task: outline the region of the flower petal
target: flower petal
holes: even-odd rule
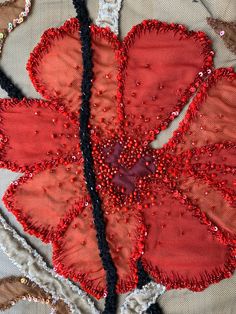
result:
[[[186,288],[197,291],[202,290],[212,283],[217,282],[231,275],[236,266],[235,253],[230,246],[224,243],[223,236],[219,230],[199,211],[194,210],[194,206],[189,203],[176,191],[170,192],[163,186],[160,186],[155,189],[157,192],[157,202],[144,212],[144,216],[145,222],[148,227],[148,234],[145,246],[145,253],[143,257],[143,263],[145,268],[156,281],[165,285],[169,288]]]
[[[117,91],[118,85],[117,81],[118,71],[118,61],[116,56],[120,47],[120,42],[114,34],[107,29],[102,29],[93,25],[91,28],[92,36],[93,60],[93,69],[94,75],[92,91],[92,95],[90,100],[91,106],[91,116],[90,123],[93,129],[99,137],[108,137],[119,131],[119,126],[117,96]]]
[[[81,103],[81,89],[83,70],[79,24],[77,19],[74,18],[69,20],[61,27],[57,29],[49,29],[43,35],[40,42],[32,53],[27,66],[31,79],[37,91],[44,97],[49,100],[56,99],[62,101],[70,111],[78,114]],[[108,30],[92,26],[91,28],[93,55],[93,69],[94,75],[91,101],[91,124],[96,132],[106,132],[114,130],[116,122],[117,112],[117,103],[116,96],[117,84],[116,79],[118,70],[117,61],[115,58],[115,51],[119,46],[119,42],[116,36]]]
[[[191,151],[191,159],[188,152],[188,158],[183,154],[179,157],[183,160],[188,161],[188,165],[183,172],[183,170],[179,172],[178,181],[178,186],[183,192],[187,196],[204,212],[219,226],[236,235],[236,191],[235,187],[236,181],[236,144],[234,147],[222,146],[221,148],[210,145],[203,148]]]
[[[2,148],[0,156],[0,166],[9,168],[16,171],[23,171],[27,168],[37,163],[41,163],[59,158],[63,158],[78,150],[78,139],[76,138],[78,131],[78,125],[77,121],[64,114],[57,109],[55,103],[38,100],[23,100],[21,101],[4,99],[0,100],[1,110],[0,109],[1,125],[0,136],[2,144]]]
[[[79,282],[83,288],[91,294],[98,298],[103,297],[106,292],[106,275],[104,271],[99,253],[95,229],[94,226],[91,206],[89,205],[86,210],[82,210],[69,226],[65,234],[61,239],[54,243],[54,265],[57,271],[67,277]],[[138,278],[137,279],[136,263],[141,254],[143,247],[143,239],[145,229],[140,215],[132,212],[117,212],[113,214],[106,214],[107,228],[106,233],[112,257],[118,272],[119,279],[116,290],[120,293],[125,293],[135,288]]]
[[[123,93],[124,112],[127,123],[127,133],[147,137],[153,139],[155,134],[159,133],[159,131],[166,128],[170,121],[174,119],[179,113],[183,106],[195,91],[202,79],[200,76],[204,76],[206,70],[212,66],[212,55],[215,54],[211,51],[210,42],[204,33],[200,32],[191,32],[181,25],[163,23],[156,21],[144,21],[142,24],[135,26],[124,40],[124,49],[126,58],[123,63],[123,84],[121,88],[121,94]]]
[[[54,239],[58,233],[62,232],[65,222],[69,223],[76,212],[73,206],[77,202],[84,204],[87,200],[87,192],[83,175],[82,163],[75,163],[71,164],[67,164],[58,164],[54,166],[46,165],[44,170],[40,169],[36,172],[32,173],[28,172],[17,181],[13,182],[7,191],[3,199],[8,209],[11,210],[27,232],[41,238],[43,241],[48,242]]]
[[[180,169],[178,182],[179,186],[187,196],[196,201],[201,210],[207,214],[217,224],[232,233],[236,233],[236,214],[235,209],[236,189],[236,173],[235,171],[236,161],[236,74],[230,69],[218,69],[212,75],[202,86],[201,89],[194,99],[187,112],[185,118],[171,140],[166,145],[165,149],[173,154],[177,154],[178,163],[182,165]]]
[[[193,100],[180,127],[176,130],[173,137],[167,144],[166,149],[170,149],[179,154],[185,151],[196,147],[200,147],[211,144],[227,142],[236,142],[236,74],[230,69],[217,69],[208,80],[209,81],[204,82],[199,92]]]
[[[82,72],[83,70],[82,63],[81,44],[79,36],[79,26],[76,19],[71,19],[58,29],[54,28],[49,29],[42,35],[41,40],[31,54],[27,65],[27,69],[35,89],[44,97],[49,100],[55,99],[60,100],[66,104],[71,111],[78,111],[81,101],[81,92]]]

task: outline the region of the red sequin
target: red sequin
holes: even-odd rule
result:
[[[212,52],[209,41],[203,32],[189,32],[184,26],[153,21],[145,21],[132,29],[122,44],[108,29],[91,26],[93,51],[94,75],[91,104],[91,116],[90,125],[98,191],[102,199],[109,246],[119,276],[117,291],[121,293],[133,290],[138,282],[136,264],[141,257],[145,268],[154,279],[170,288],[187,288],[198,291],[230,275],[236,267],[235,161],[236,151],[235,127],[236,79],[232,69],[212,70]],[[78,20],[72,19],[59,29],[51,29],[46,32],[30,57],[28,69],[35,88],[48,100],[2,100],[0,137],[2,150],[1,166],[24,173],[23,177],[12,183],[4,197],[5,204],[15,215],[27,232],[53,244],[53,263],[58,272],[80,283],[84,289],[99,298],[106,294],[106,278],[99,255],[90,202],[86,190],[78,136],[79,130],[78,118],[81,98],[80,90],[82,69],[81,47]],[[178,116],[182,108],[197,91],[184,120],[168,143],[161,149],[155,150],[150,147],[150,142]]]

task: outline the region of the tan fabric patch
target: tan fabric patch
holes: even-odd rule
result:
[[[6,29],[8,24],[8,23],[13,21],[13,19],[17,18],[19,15],[23,10],[25,6],[25,0],[14,0],[12,1],[6,1],[4,4],[0,3],[0,29]]]
[[[45,293],[43,289],[40,288],[35,284],[28,279],[24,277],[8,277],[0,280],[0,311],[4,311],[12,307],[21,300],[25,301],[26,300],[30,302],[38,302],[49,305],[53,310],[54,308],[55,314],[69,314],[70,312],[68,306],[61,300],[53,300],[50,294]]]

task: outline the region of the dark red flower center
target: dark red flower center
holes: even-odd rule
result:
[[[117,142],[111,152],[105,160],[106,163],[113,167],[118,168],[114,176],[111,181],[115,187],[120,187],[123,193],[128,194],[134,192],[138,178],[142,178],[151,174],[155,173],[156,169],[153,158],[149,155],[143,156],[134,160],[136,161],[132,167],[128,168],[123,166],[119,163],[119,159],[123,150],[122,144]]]

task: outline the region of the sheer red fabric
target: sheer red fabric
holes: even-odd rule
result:
[[[28,62],[27,67],[33,84],[36,90],[44,97],[49,100],[58,100],[64,105],[66,109],[78,116],[81,102],[81,87],[83,67],[82,63],[81,46],[78,24],[76,19],[72,19],[66,22],[62,28],[58,29],[49,29],[43,35],[40,43],[34,50]],[[95,66],[91,101],[91,124],[96,131],[100,136],[115,132],[117,124],[116,118],[117,114],[116,95],[118,68],[115,52],[119,47],[119,43],[115,37],[107,31],[101,36],[97,27],[94,27],[92,39],[93,57]]]
[[[91,206],[87,206],[73,221],[68,227],[64,237],[59,240],[54,242],[54,265],[59,272],[65,274],[74,280],[79,282],[89,292],[99,298],[106,295],[106,275],[102,265],[97,244],[96,233],[94,228],[92,212]],[[145,230],[143,223],[142,216],[133,208],[128,211],[122,211],[111,214],[105,214],[105,219],[107,224],[106,233],[113,260],[116,266],[119,278],[117,285],[119,293],[124,293],[135,288],[137,282],[136,263],[140,255],[140,252],[143,248],[143,241]],[[106,210],[106,205],[103,209]]]
[[[232,69],[220,69],[212,72],[212,52],[209,40],[202,32],[188,32],[182,25],[168,24],[155,21],[145,21],[132,29],[122,44],[108,29],[91,26],[94,70],[95,74],[92,91],[90,124],[97,181],[97,188],[101,197],[107,226],[107,238],[119,277],[117,291],[121,293],[131,291],[138,282],[136,264],[141,257],[147,271],[157,281],[165,284],[169,288],[183,287],[198,291],[230,275],[235,270],[235,238],[235,118],[236,79]],[[20,102],[13,100],[3,100],[1,138],[1,166],[25,172],[24,176],[10,186],[4,197],[5,204],[15,215],[29,233],[53,244],[53,261],[58,272],[78,282],[89,292],[99,298],[106,294],[105,273],[99,256],[90,200],[87,195],[78,136],[79,130],[78,118],[80,105],[82,64],[78,22],[74,18],[58,29],[51,29],[46,32],[32,54],[28,63],[28,69],[35,87],[47,100],[24,100]],[[155,151],[148,145],[153,137],[159,133],[177,116],[184,105],[197,90],[183,122],[167,145],[161,149]],[[23,128],[15,129],[20,123]]]
[[[148,138],[153,136],[153,132],[157,133],[168,125],[168,119],[174,119],[179,113],[183,106],[189,98],[190,94],[196,91],[198,85],[197,81],[203,70],[206,65],[211,66],[212,55],[205,56],[204,51],[206,48],[206,36],[202,33],[186,33],[185,27],[181,25],[176,28],[153,21],[148,24],[149,32],[145,31],[142,26],[137,26],[130,33],[130,37],[124,40],[124,45],[128,58],[124,72],[123,91],[124,113],[126,117],[127,133],[135,136],[138,129],[143,139]],[[200,36],[201,40],[197,40]]]
[[[235,188],[236,180],[235,176],[236,154],[236,124],[235,120],[236,112],[236,85],[235,74],[224,74],[224,69],[215,72],[208,82],[203,85],[201,90],[194,100],[189,109],[184,120],[166,147],[166,149],[177,155],[179,160],[183,160],[184,167],[187,171],[183,172],[178,181],[179,187],[192,199],[201,204],[200,209],[207,213],[209,217],[233,233],[236,231],[236,195]]]
[[[13,167],[18,171],[22,171],[36,164],[42,164],[58,158],[65,158],[72,155],[74,151],[78,150],[79,145],[78,141],[75,137],[78,128],[78,124],[76,120],[71,118],[65,111],[63,116],[60,111],[59,103],[51,102],[47,102],[40,100],[19,100],[0,100],[1,106],[1,128],[0,132],[2,148],[1,151],[1,161],[3,165],[11,168]]]
[[[145,222],[148,229],[148,235],[145,243],[145,253],[142,259],[146,270],[154,277],[157,282],[161,282],[168,287],[176,288],[185,287],[195,290],[200,290],[204,288],[216,279],[220,279],[225,268],[225,263],[230,257],[230,253],[227,247],[221,244],[213,234],[208,231],[207,225],[199,223],[199,219],[193,216],[193,214],[188,208],[189,205],[184,203],[180,199],[173,197],[173,193],[161,184],[155,187],[155,191],[157,203],[144,212]]]
[[[31,173],[26,173],[23,177],[10,187],[5,195],[4,200],[12,209],[14,213],[29,233],[36,235],[46,242],[54,241],[59,236],[68,222],[70,222],[79,210],[78,208],[83,207],[88,200],[87,192],[83,175],[83,165],[81,162],[69,163],[63,164],[52,165]]]

